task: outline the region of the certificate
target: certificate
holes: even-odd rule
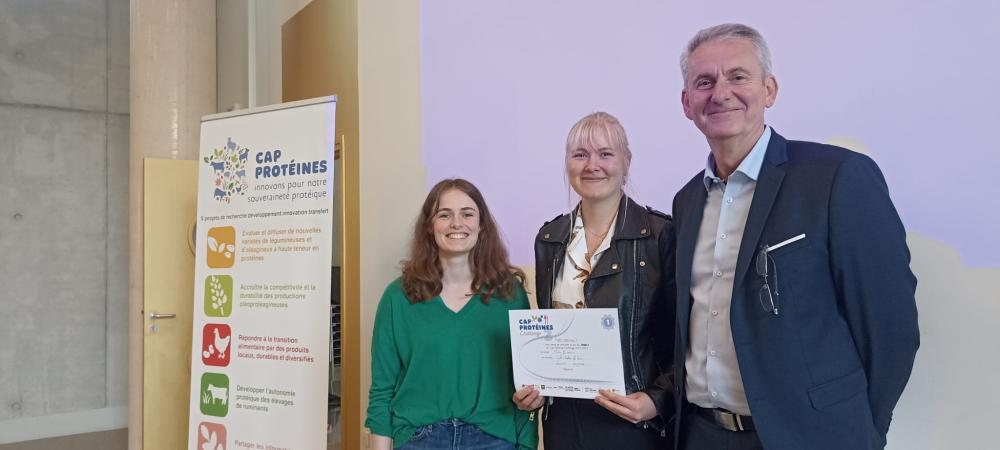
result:
[[[513,375],[516,389],[532,384],[545,396],[593,399],[600,388],[625,394],[623,361],[617,308],[588,308],[578,309],[509,310]]]

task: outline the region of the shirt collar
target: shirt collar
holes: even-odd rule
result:
[[[770,138],[772,133],[769,126],[765,126],[765,130],[752,149],[736,169],[734,173],[741,173],[751,180],[756,181],[758,177]],[[713,182],[722,180],[715,175],[715,163],[713,155],[709,153],[703,178],[706,189],[710,189]]]

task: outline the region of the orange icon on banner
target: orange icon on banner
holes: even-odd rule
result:
[[[234,264],[236,253],[236,232],[234,227],[217,227],[209,229],[207,236],[207,265],[211,268],[231,268]]]

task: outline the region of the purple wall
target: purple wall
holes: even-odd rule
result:
[[[703,166],[708,147],[698,130],[683,116],[679,103],[681,80],[677,60],[686,40],[698,29],[721,22],[738,21],[757,27],[769,41],[780,88],[777,103],[768,113],[768,123],[787,138],[820,141],[846,139],[860,143],[885,171],[893,197],[907,228],[957,248],[967,265],[1000,267],[1000,241],[991,225],[1000,222],[1000,183],[993,180],[1000,156],[993,128],[1000,126],[1000,65],[995,44],[1000,41],[1000,3],[991,0],[969,1],[958,7],[939,0],[924,2],[847,0],[820,6],[807,2],[782,1],[667,4],[660,0],[611,2],[592,0],[473,2],[461,0],[421,1],[421,60],[423,153],[430,184],[450,175],[468,178],[483,190],[509,241],[514,263],[533,265],[532,242],[539,225],[569,208],[569,190],[563,176],[563,143],[570,125],[587,113],[603,109],[622,119],[633,149],[632,193],[639,201],[669,212],[673,193]]]

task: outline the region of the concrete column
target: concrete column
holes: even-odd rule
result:
[[[143,286],[142,159],[146,157],[177,159],[197,159],[199,151],[200,116],[216,112],[216,2],[205,0],[131,0],[130,9],[130,119],[129,258],[129,449],[142,449],[142,428]]]

